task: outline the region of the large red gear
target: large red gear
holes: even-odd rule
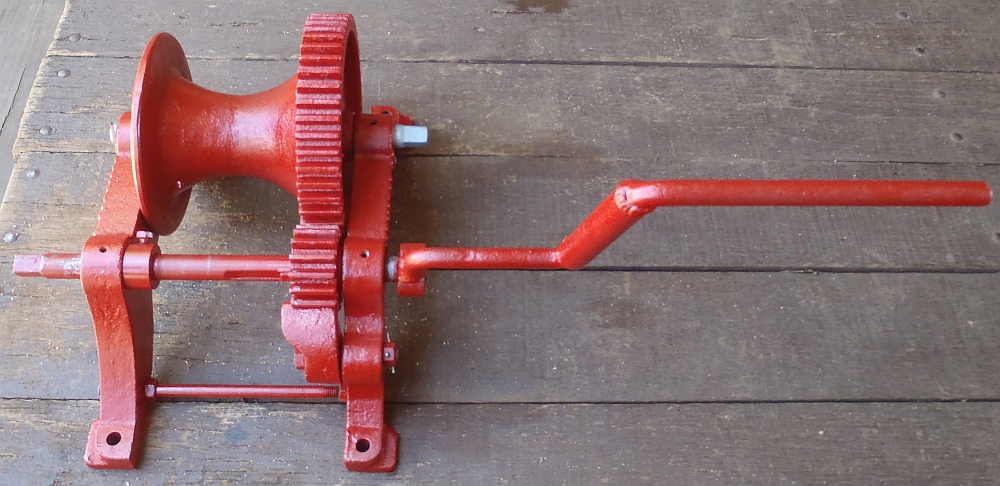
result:
[[[345,224],[344,162],[349,148],[354,119],[362,109],[360,69],[356,27],[352,16],[340,14],[312,14],[305,25],[296,80],[295,145],[298,201],[301,224]]]
[[[295,130],[296,190],[299,207],[300,222],[294,230],[291,246],[290,301],[282,310],[282,325],[285,336],[295,346],[296,366],[304,370],[308,382],[340,383],[339,356],[329,351],[339,349],[339,324],[336,317],[340,299],[341,251],[345,220],[345,169],[351,147],[354,120],[361,109],[360,63],[356,27],[352,16],[341,14],[313,14],[308,19],[304,28],[295,88]]]

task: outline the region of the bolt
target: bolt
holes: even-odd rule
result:
[[[6,243],[13,243],[17,240],[18,236],[18,234],[13,232],[6,232],[3,239]]]
[[[71,34],[68,38],[69,41],[72,42],[76,42],[80,41],[82,37],[81,36],[80,34]]]
[[[58,77],[63,78],[67,77],[72,73],[67,69],[60,69],[56,74]]]
[[[387,332],[387,340],[383,349],[383,358],[386,363],[384,364],[391,364],[394,366],[390,366],[390,372],[394,374],[395,372],[395,367],[394,365],[396,360],[395,347],[392,343],[388,341],[389,337]]]
[[[394,146],[398,148],[415,147],[426,145],[428,142],[428,130],[426,126],[403,125],[395,125],[393,132],[393,140]]]
[[[154,379],[150,379],[146,384],[144,388],[144,394],[149,401],[155,401],[156,397],[156,389],[159,385],[158,381]]]
[[[42,135],[48,135],[52,134],[54,130],[51,126],[43,126],[39,129],[39,133]]]
[[[145,244],[154,243],[156,242],[157,236],[155,233],[148,231],[141,230],[136,232],[135,236],[139,243]]]
[[[29,169],[25,174],[27,178],[31,179],[35,178],[39,175],[39,171],[36,169]]]

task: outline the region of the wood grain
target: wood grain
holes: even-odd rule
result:
[[[0,0],[0,130],[0,180],[5,182],[9,179],[14,163],[11,151],[15,141],[19,125],[38,66],[52,40],[54,31],[66,2],[55,0]]]
[[[971,74],[665,67],[655,66],[609,68],[585,65],[460,65],[429,63],[373,62],[362,65],[367,103],[391,104],[430,127],[431,144],[410,153],[430,155],[468,155],[578,157],[597,159],[658,159],[716,164],[747,159],[778,162],[793,160],[842,160],[988,164],[1000,161],[1000,128],[993,122],[1000,108],[996,97],[982,95],[1000,91],[1000,75]],[[48,57],[42,69],[16,151],[109,151],[106,125],[128,108],[137,59]],[[192,60],[193,79],[207,87],[227,92],[250,93],[277,85],[295,72],[295,61],[266,61]],[[37,136],[43,125],[54,129],[49,136]],[[933,96],[936,88],[949,93],[943,99]],[[56,75],[64,69],[72,74],[63,78]],[[961,133],[962,141],[952,140],[952,133]]]
[[[703,484],[707,483],[774,484],[989,484],[1000,474],[995,449],[999,407],[996,403],[901,404],[605,405],[452,405],[391,407],[390,412],[402,438],[399,470],[390,474],[362,474],[346,472],[340,466],[343,418],[342,406],[318,404],[164,404],[154,409],[146,456],[139,471],[91,470],[82,463],[82,448],[97,407],[95,402],[23,401],[0,401],[0,423],[8,438],[0,447],[0,481],[6,484],[229,484],[236,483],[309,484],[335,482],[339,484]]]
[[[417,299],[388,296],[387,328],[400,350],[400,361],[387,386],[393,400],[406,402],[644,402],[997,399],[1000,386],[998,303],[991,297],[1000,279],[997,274],[852,274],[676,272],[439,272],[431,275],[427,298]],[[290,346],[282,339],[278,312],[287,290],[282,284],[198,283],[163,283],[156,293],[156,378],[169,383],[300,383],[302,375],[292,367]],[[97,397],[96,358],[89,315],[77,281],[13,280],[5,269],[2,332],[6,336],[0,372],[0,397],[77,399]]]
[[[280,9],[268,2],[215,1],[210,8],[178,0],[159,2],[157,9],[124,10],[101,0],[73,0],[51,54],[79,56],[138,57],[147,38],[159,31],[176,33],[191,55],[208,58],[287,59],[297,55],[302,24],[309,13],[319,10],[351,13],[356,15],[364,58],[412,61],[474,62],[719,65],[882,70],[1000,72],[995,3],[989,0],[946,2],[930,0],[873,3],[862,0],[828,2],[824,0],[735,2],[721,0],[675,3],[647,0],[608,2],[523,0],[502,1],[450,0],[414,3],[401,8],[396,2],[351,0],[319,6],[310,1],[282,1]],[[73,33],[84,36],[79,44],[65,41]],[[128,25],[128,29],[109,29],[108,25]]]

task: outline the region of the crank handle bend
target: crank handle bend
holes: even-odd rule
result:
[[[428,248],[422,244],[402,244],[397,266],[389,271],[398,278],[400,295],[423,296],[426,271],[432,269],[468,270],[497,269],[581,269],[645,215],[662,206],[986,206],[992,201],[992,190],[986,183],[975,181],[805,180],[665,180],[649,181],[627,180],[620,183],[576,229],[555,248]]]

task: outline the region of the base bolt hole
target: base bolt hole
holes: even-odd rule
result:
[[[370,449],[371,443],[366,439],[363,438],[358,440],[355,446],[358,452],[366,452]]]
[[[114,446],[120,443],[122,438],[121,434],[117,432],[111,432],[106,438],[107,445]]]

